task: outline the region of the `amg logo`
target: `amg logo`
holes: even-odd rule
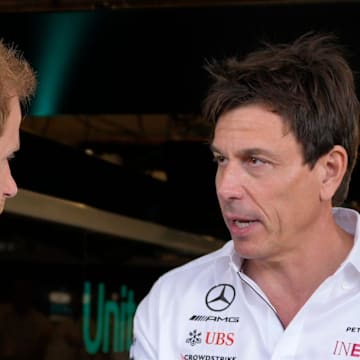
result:
[[[235,323],[239,322],[239,317],[224,317],[216,316],[198,315],[194,315],[190,317],[189,320],[194,321],[203,321],[224,322]]]

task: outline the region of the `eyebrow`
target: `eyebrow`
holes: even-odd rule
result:
[[[210,144],[209,147],[212,152],[216,152],[219,153],[221,152],[212,144]]]
[[[248,148],[237,152],[236,155],[241,157],[253,155],[263,155],[270,158],[274,160],[280,160],[278,156],[272,152],[262,148],[255,147],[253,148]],[[222,153],[215,145],[211,144],[210,149],[213,153],[217,153],[221,154]]]

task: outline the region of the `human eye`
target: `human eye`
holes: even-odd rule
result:
[[[225,164],[224,163],[226,160],[224,156],[220,154],[214,153],[213,156],[213,161],[219,165]]]
[[[267,163],[267,161],[266,160],[261,158],[257,156],[249,156],[248,161],[249,165],[253,167],[258,167],[263,165]]]
[[[7,161],[9,161],[9,162],[15,158],[15,153],[12,153],[6,157]]]

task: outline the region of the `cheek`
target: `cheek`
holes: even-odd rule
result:
[[[0,182],[2,178],[3,180],[4,178],[4,174],[5,176],[8,167],[7,167],[5,162],[4,161],[0,161]]]
[[[290,181],[284,183],[282,188],[277,195],[279,210],[284,218],[293,223],[300,222],[305,218],[313,216],[318,211],[319,199],[319,184],[316,178],[310,173],[306,173],[296,177]]]
[[[3,161],[0,161],[0,185],[1,189],[3,189],[8,179],[11,174],[10,168],[7,162]]]
[[[278,194],[290,199],[295,198],[301,198],[298,200],[306,200],[313,197],[315,193],[319,193],[319,180],[317,177],[315,172],[309,170],[305,165],[301,167],[297,167],[291,170],[291,169],[282,175],[278,176],[279,184],[278,188],[279,192]]]
[[[282,175],[278,175],[274,177],[268,178],[260,184],[250,184],[249,191],[255,199],[267,209],[272,209],[278,212],[282,212],[283,217],[293,209],[291,208],[302,207],[302,204],[308,204],[310,200],[317,196],[318,192],[318,185],[308,173],[300,174],[288,174]]]

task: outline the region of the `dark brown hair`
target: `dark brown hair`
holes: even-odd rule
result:
[[[303,148],[304,162],[312,168],[320,157],[327,153],[336,145],[344,146],[348,156],[348,166],[342,182],[333,198],[333,205],[339,205],[346,199],[352,172],[356,162],[359,139],[359,103],[356,93],[353,73],[334,34],[326,34],[306,33],[290,44],[266,45],[261,49],[247,55],[244,59],[230,58],[223,61],[209,63],[206,67],[214,80],[203,103],[203,116],[215,126],[218,119],[224,113],[240,106],[257,103],[266,105],[282,117]]]

